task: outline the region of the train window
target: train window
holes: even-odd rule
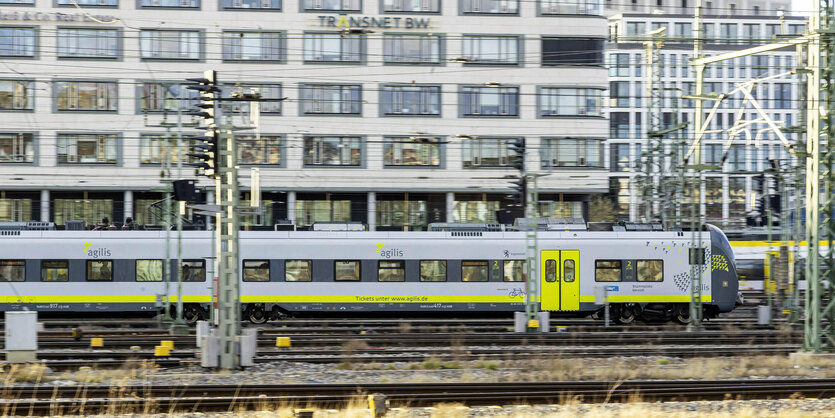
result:
[[[570,260],[565,260],[564,265],[563,278],[564,282],[573,282],[575,279],[575,264],[574,260],[568,259]]]
[[[163,281],[163,264],[162,260],[136,260],[136,281]]]
[[[445,260],[420,260],[420,281],[425,282],[443,282],[447,281],[447,265]]]
[[[334,277],[336,281],[360,281],[361,275],[361,263],[357,260],[336,260],[334,263]]]
[[[311,268],[312,262],[309,260],[285,260],[285,281],[303,281],[307,282],[311,281]]]
[[[25,281],[25,264],[24,260],[0,260],[0,281],[13,282]]]
[[[489,275],[489,268],[488,261],[474,260],[469,261],[462,261],[462,281],[469,282],[477,282],[488,281]]]
[[[595,281],[600,282],[616,282],[621,281],[622,263],[620,260],[595,260]]]
[[[269,261],[265,260],[244,260],[243,265],[243,281],[248,282],[266,282],[270,280],[270,272]]]
[[[110,260],[87,260],[86,269],[86,281],[113,281],[113,262]]]
[[[548,259],[550,260],[546,260],[545,269],[546,278],[546,282],[555,282],[557,277],[556,268],[556,261],[552,259]]]
[[[41,265],[41,281],[68,281],[68,260],[44,260]]]
[[[521,282],[525,280],[525,260],[505,260],[503,265],[504,271],[504,281],[509,282]]]
[[[405,261],[378,261],[378,281],[385,282],[400,282],[405,280]]]
[[[690,248],[689,251],[689,264],[694,265],[705,265],[705,248]]]
[[[181,264],[181,274],[184,282],[206,282],[206,275],[205,260],[183,260]]]
[[[637,260],[636,264],[637,266],[637,281],[652,282],[659,282],[663,281],[663,260]]]

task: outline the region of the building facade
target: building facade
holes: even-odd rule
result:
[[[649,31],[665,27],[666,39],[660,53],[662,108],[662,127],[667,128],[681,122],[689,122],[687,129],[664,138],[665,168],[670,173],[670,157],[676,138],[680,138],[689,146],[693,141],[694,101],[681,99],[682,95],[694,94],[695,74],[689,62],[693,55],[692,16],[625,13],[610,18],[610,41],[606,51],[610,81],[607,110],[610,123],[610,138],[606,153],[610,169],[610,194],[616,202],[619,217],[641,221],[645,213],[642,200],[641,177],[646,170],[648,118],[647,64],[643,43]],[[761,118],[753,104],[744,102],[742,93],[736,93],[723,101],[709,124],[702,149],[703,163],[712,167],[703,173],[701,192],[704,197],[702,210],[708,221],[730,227],[744,227],[746,215],[755,209],[757,196],[764,193],[758,177],[774,163],[784,171],[792,167],[794,160],[773,132],[764,130],[768,126],[762,121],[743,126],[737,124],[745,120],[751,121]],[[703,25],[704,55],[714,55],[772,42],[780,36],[801,34],[806,30],[803,17],[749,16],[727,17],[707,16]],[[706,68],[704,90],[705,95],[730,93],[741,83],[754,79],[776,76],[794,70],[798,63],[795,48],[788,48],[769,53],[749,56],[710,65]],[[783,128],[798,125],[798,84],[796,76],[784,75],[756,83],[751,92],[767,114]],[[690,196],[688,192],[674,197],[687,206]],[[715,101],[704,101],[704,113],[706,118]],[[796,141],[795,134],[784,133],[790,142]],[[728,134],[736,124],[736,135]]]
[[[715,0],[705,0],[701,2],[703,16],[731,17],[740,16],[777,16],[778,14],[787,15],[791,14],[791,0],[731,0],[727,1]],[[621,13],[629,13],[673,15],[688,15],[693,16],[699,0],[604,0],[605,15],[610,16]]]
[[[162,179],[196,178],[193,168],[176,169],[176,161],[189,151],[175,146],[177,133],[196,134],[193,116],[183,115],[196,101],[194,92],[182,88],[183,79],[201,77],[206,69],[216,70],[225,94],[255,92],[270,100],[260,103],[259,129],[237,132],[244,202],[249,199],[249,167],[260,167],[264,217],[252,221],[266,226],[285,218],[304,226],[319,221],[357,221],[376,229],[421,229],[431,222],[495,222],[495,211],[508,204],[509,181],[519,173],[509,166],[507,141],[524,137],[527,147],[526,168],[546,175],[539,179],[540,210],[547,216],[585,216],[590,197],[608,192],[609,180],[605,154],[608,129],[602,106],[609,77],[603,60],[607,26],[600,0],[464,0],[445,2],[431,0],[0,0],[0,221],[98,221],[105,216],[117,222],[131,217],[143,224],[160,224],[161,216],[153,206],[163,198]],[[224,104],[224,114],[243,124],[249,103]],[[213,182],[200,177],[201,199],[212,200]]]

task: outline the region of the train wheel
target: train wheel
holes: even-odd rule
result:
[[[202,319],[204,315],[203,310],[199,306],[193,305],[185,305],[183,311],[183,318],[185,322],[189,324],[193,324]]]
[[[688,306],[683,306],[678,309],[678,311],[675,316],[675,320],[681,324],[687,325],[690,321],[690,317],[689,308]]]
[[[618,324],[625,325],[630,324],[635,321],[636,317],[634,310],[629,306],[621,306],[618,312],[615,316],[615,320]]]
[[[251,323],[256,324],[262,324],[268,321],[268,316],[266,310],[265,312],[264,306],[259,304],[260,305],[253,305],[247,310],[248,314],[248,318]]]

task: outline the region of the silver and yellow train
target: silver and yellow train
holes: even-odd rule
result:
[[[243,315],[255,323],[290,315],[318,314],[340,317],[352,314],[474,312],[524,311],[524,264],[526,244],[524,232],[395,232],[245,231],[240,233],[240,297]],[[185,319],[193,321],[206,316],[213,300],[212,244],[211,231],[185,231],[182,238],[182,262],[178,267],[174,242],[167,247],[163,231],[4,231],[0,241],[0,309],[79,312],[154,312],[160,295],[175,294],[176,284],[164,281],[163,269],[166,250],[170,251],[169,274],[175,281],[179,270],[183,277],[182,294]],[[702,275],[702,298],[706,318],[733,310],[737,299],[738,281],[733,252],[723,231],[708,225],[699,248],[692,248],[689,232],[628,231],[539,231],[538,236],[538,308],[559,315],[585,316],[602,311],[594,296],[601,286],[606,288],[612,317],[625,324],[638,318],[687,322],[692,270]]]

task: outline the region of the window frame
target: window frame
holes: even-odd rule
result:
[[[41,260],[40,269],[40,282],[69,282],[69,259],[45,259]],[[45,271],[50,271],[57,270],[56,276],[60,276],[60,270],[66,270],[66,276],[64,280],[45,280],[44,275]],[[49,263],[63,262],[65,266],[64,268],[56,267],[45,267],[45,263]]]
[[[664,281],[664,259],[638,259],[635,263],[635,277],[637,282],[660,283]],[[661,276],[661,280],[642,280],[641,267],[641,263],[661,263],[661,268],[660,272]]]
[[[554,170],[571,169],[605,169],[603,144],[607,140],[599,138],[573,137],[543,137],[541,140],[540,152],[544,153],[541,157],[541,165],[542,169]],[[574,165],[568,164],[569,159],[563,159],[560,154],[560,141],[574,141]],[[590,149],[596,151],[596,165],[592,165],[588,153]],[[585,164],[580,163],[585,160]],[[571,152],[566,154],[570,156]]]
[[[488,282],[490,278],[490,265],[489,260],[461,260],[461,282],[473,282],[475,283]],[[483,276],[483,280],[465,280],[465,267],[484,269],[484,275],[482,276],[480,271],[477,278],[481,279]],[[469,265],[466,263],[470,263]]]
[[[112,60],[121,61],[123,58],[123,33],[121,28],[108,28],[90,27],[68,26],[60,26],[56,28],[57,35],[56,52],[56,59],[61,60]],[[114,54],[110,55],[102,55],[97,53],[102,50],[97,47],[95,55],[73,55],[61,54],[61,44],[64,39],[69,39],[69,33],[62,33],[62,31],[79,31],[96,32],[96,36],[97,42],[108,42],[100,37],[101,32],[108,32],[113,33],[114,49]],[[83,36],[74,35],[78,38],[87,38]]]
[[[1,78],[0,82],[7,82],[12,86],[7,97],[10,98],[11,103],[11,107],[4,108],[0,107],[0,113],[7,112],[34,112],[36,95],[35,94],[35,79],[27,79],[7,78]],[[25,102],[26,104],[22,106],[16,106],[16,104],[21,102]],[[18,95],[18,90],[24,90],[22,95]]]
[[[612,283],[623,282],[623,260],[609,259],[595,259],[595,282],[606,283]],[[610,270],[618,272],[617,276],[617,280],[600,280],[598,274],[599,270]],[[602,262],[616,262],[619,267],[602,267],[598,265]]]
[[[400,0],[403,1],[410,1],[418,3],[427,2],[434,2],[437,10],[407,10],[405,7],[401,10],[386,10],[386,1],[397,2],[397,0],[383,0],[379,2],[379,13],[384,15],[387,14],[406,14],[429,15],[437,15],[441,14],[443,6],[443,0]]]
[[[121,137],[117,134],[108,133],[82,132],[64,132],[58,131],[56,137],[56,153],[58,166],[67,165],[67,166],[84,165],[111,165],[118,166],[121,162]],[[79,161],[78,144],[79,139],[87,138],[89,143],[89,137],[94,137],[96,142],[96,157],[97,161]],[[102,162],[98,161],[99,149],[99,141],[104,137],[114,140],[112,146],[114,152],[113,161],[109,161],[106,155],[111,145],[105,144],[105,161]],[[69,151],[74,149],[73,161],[70,161],[70,155]],[[75,145],[69,143],[69,139],[75,139]],[[63,147],[65,151],[64,154],[59,153]],[[62,146],[62,141],[66,141],[66,145]],[[62,162],[62,154],[64,158]]]
[[[474,85],[460,85],[458,94],[459,96],[459,117],[464,118],[520,118],[521,113],[520,108],[520,88],[516,85],[502,85],[497,87],[493,87]],[[496,102],[497,114],[487,114],[483,112],[484,105],[482,99],[486,90],[495,90],[495,93],[490,93],[497,95]],[[486,107],[491,107],[492,103],[489,103]],[[502,111],[507,108],[506,112]],[[478,111],[474,111],[477,107]],[[469,94],[469,101],[467,97]]]
[[[286,40],[287,38],[286,31],[276,30],[246,30],[224,29],[221,33],[221,58],[223,62],[240,63],[286,63]],[[229,42],[234,39],[233,34],[237,34],[240,38],[247,34],[256,34],[263,35],[258,38],[259,42],[258,49],[264,50],[264,35],[276,36],[277,48],[277,58],[260,58],[256,59],[242,58],[243,54],[243,47],[242,43],[237,43],[239,57],[231,57],[227,55],[227,48],[235,52]]]
[[[143,4],[146,0],[136,0],[136,10],[141,10],[143,9],[148,10],[201,10],[204,3],[200,0],[177,0],[180,5],[176,6],[166,5],[153,5],[154,2],[161,3],[161,0],[148,0],[152,4],[148,5]],[[192,5],[184,6],[182,2],[196,2],[198,5]]]
[[[40,32],[38,27],[22,25],[0,25],[0,30],[8,29],[15,30],[31,30],[32,40],[31,45],[24,45],[22,49],[26,49],[26,47],[31,46],[31,54],[4,54],[0,53],[0,58],[13,59],[38,59],[40,51]],[[26,35],[21,36],[12,34],[16,39],[26,39]],[[2,51],[1,47],[0,51]]]
[[[380,117],[442,117],[442,90],[440,85],[434,84],[380,84]],[[396,112],[395,110],[399,108],[401,110],[406,109],[407,104],[409,109],[417,108],[418,112]],[[418,97],[418,102],[404,101],[404,98],[412,98],[413,95]]]
[[[405,260],[377,260],[377,282],[406,282],[406,265]],[[382,271],[396,271],[394,270],[400,271],[402,275],[401,280],[382,280]],[[389,266],[391,267],[383,267],[383,263],[390,263],[395,264],[400,267]]]
[[[302,39],[303,43],[302,48],[302,62],[305,64],[321,64],[332,65],[336,64],[357,65],[361,65],[365,64],[367,47],[367,37],[362,34],[345,35],[340,32],[330,31],[304,31]],[[339,41],[339,59],[335,60],[325,59],[325,53],[324,42],[329,38],[335,38]],[[344,42],[356,40],[357,51],[350,51],[351,45]],[[353,57],[355,54],[357,59],[348,59]],[[309,51],[308,47],[309,42],[311,47]],[[317,53],[317,45],[319,48]]]
[[[364,137],[360,136],[328,135],[303,135],[303,157],[302,159],[303,167],[314,168],[326,168],[330,167],[341,168],[364,168],[366,149]],[[325,163],[328,150],[326,148],[327,143],[325,138],[338,138],[339,142],[338,146],[344,149],[337,152],[340,164],[329,164]],[[359,152],[359,160],[355,165],[353,162],[353,153],[355,150]],[[352,143],[348,146],[343,145],[347,139]],[[308,145],[309,140],[311,144],[310,149]],[[348,163],[345,162],[346,153]],[[354,147],[354,140],[356,147]]]
[[[508,260],[503,260],[502,269],[502,277],[503,281],[508,283],[512,282],[516,283],[521,282],[525,282],[526,268],[526,260],[518,259],[510,259]],[[507,270],[509,265],[513,266],[512,265],[516,263],[521,263],[522,273],[521,280],[508,280],[508,272]],[[513,268],[511,266],[511,274]]]
[[[449,274],[448,273],[448,264],[447,260],[439,259],[435,259],[431,260],[419,260],[419,281],[428,283],[432,282],[436,283],[447,282]],[[425,280],[424,278],[429,276],[424,276],[424,263],[440,263],[443,267],[443,280]],[[431,277],[439,277],[434,275]]]
[[[2,158],[8,158],[8,160],[4,160],[0,157],[0,166],[5,165],[35,165],[38,160],[38,143],[36,134],[32,132],[8,132],[0,131],[0,139],[8,139],[11,144],[12,153]],[[18,153],[22,150],[22,154]]]
[[[271,281],[271,270],[270,261],[267,259],[245,259],[241,261],[242,277],[242,282],[267,282]],[[264,265],[266,265],[266,280],[247,280],[247,270],[258,270],[260,272],[254,276],[258,276],[264,272],[260,271],[264,269]],[[256,266],[248,266],[247,263],[260,263]]]
[[[164,261],[160,259],[135,259],[134,262],[134,271],[135,275],[134,280],[137,282],[163,282],[165,274],[164,273]],[[160,268],[160,275],[158,280],[140,280],[139,270],[139,266],[140,262],[159,262]]]
[[[234,3],[237,0],[228,0],[231,3],[233,3],[233,7],[226,6],[227,0],[222,0],[218,0],[218,9],[222,11],[268,11],[279,12],[283,11],[284,4],[283,0],[259,0],[262,5],[267,1],[271,3],[274,1],[278,1],[278,7],[271,7],[267,8],[263,7],[234,7]]]
[[[302,13],[319,13],[326,12],[353,13],[362,13],[364,5],[362,0],[357,0],[359,4],[356,9],[344,8],[339,9],[313,8],[306,8],[306,0],[300,0],[299,3],[299,11]],[[341,0],[343,2],[347,0]]]
[[[334,282],[357,282],[362,281],[362,264],[361,260],[333,260]],[[356,278],[344,279],[340,279],[340,275],[338,274],[337,263],[355,263],[355,267],[354,271],[356,272]]]
[[[603,8],[602,3],[598,0],[537,0],[537,16],[603,16]],[[559,10],[560,6],[565,7],[575,6],[575,10]],[[546,2],[551,4],[549,8],[544,7]],[[550,11],[555,9],[558,11]]]
[[[464,66],[521,66],[524,64],[523,37],[519,35],[474,34],[463,34],[461,38],[461,51],[462,57],[466,59]],[[512,53],[502,54],[501,51],[504,41],[513,41],[507,44],[515,44],[515,59],[511,62],[504,62],[499,58],[492,60],[483,58],[485,54],[481,52],[482,48],[481,41],[490,41],[499,42],[499,56],[514,54]],[[475,48],[476,42],[474,41],[478,41],[478,48],[479,52],[477,55],[472,49],[468,54],[467,50]]]
[[[115,4],[92,4],[89,2],[84,2],[83,0],[77,2],[78,5],[85,8],[110,9],[119,9],[119,0],[109,0],[115,2]],[[68,0],[64,3],[61,2],[61,0],[53,0],[53,7],[60,8],[76,8],[72,1]],[[103,0],[98,0],[94,3],[98,3]]]
[[[563,66],[582,67],[602,67],[605,65],[606,47],[606,37],[576,36],[545,35],[540,35],[540,67],[559,67]],[[594,53],[594,56],[588,55],[584,55],[583,59],[579,61],[565,61],[561,60],[555,61],[553,56],[546,60],[545,43],[548,41],[558,41],[561,43],[568,41],[594,41],[599,42],[600,49],[588,50],[583,51],[589,54]],[[563,50],[559,51],[579,51],[576,45],[573,49]],[[629,71],[627,66],[627,77]],[[575,59],[579,57],[575,56]]]
[[[87,259],[85,265],[85,282],[114,282],[114,260],[110,259]],[[91,280],[92,267],[91,263],[95,263],[97,262],[106,263],[110,263],[110,278],[102,280]],[[98,273],[101,274],[101,268]]]
[[[180,265],[180,274],[183,279],[183,282],[206,282],[206,259],[183,259]],[[192,267],[190,263],[199,263],[199,268],[196,270],[202,270],[203,274],[200,276],[200,280],[186,280],[186,276],[183,271],[184,267],[188,266],[191,271]],[[191,277],[195,277],[193,274]]]
[[[458,0],[458,4],[459,16],[466,16],[470,15],[483,16],[483,15],[490,16],[518,16],[520,13],[521,0],[488,0],[495,3],[515,3],[515,11],[512,12],[508,11],[503,12],[501,11],[496,12],[484,11],[481,10],[484,4],[480,4],[477,8],[472,7],[474,1],[487,1],[485,0]],[[499,9],[501,9],[502,5],[499,5]],[[468,2],[470,7],[468,9]]]
[[[384,32],[382,37],[383,43],[383,65],[423,65],[427,66],[444,64],[444,38],[443,34],[427,33]],[[409,59],[408,54],[394,54],[399,49],[402,53],[403,49],[401,42],[411,40],[420,42],[420,56],[417,60]],[[424,49],[424,42],[428,40],[429,60],[424,59],[425,52]],[[436,56],[432,58],[432,47],[437,46]],[[403,59],[392,59],[396,57],[403,57]]]
[[[307,283],[313,281],[313,274],[312,270],[313,264],[311,259],[284,259],[284,282],[298,282]],[[288,264],[292,262],[302,262],[306,263],[307,267],[308,275],[307,280],[288,280],[288,275],[289,273]],[[301,271],[299,269],[299,274]]]
[[[20,268],[9,269],[9,270],[22,273],[20,280],[9,280],[5,278],[0,279],[0,282],[26,282],[26,264],[27,264],[25,259],[2,259],[0,262],[0,270],[5,270],[6,267],[18,267]],[[21,263],[19,264],[6,264],[8,263]]]
[[[512,153],[508,147],[508,143],[525,137],[508,137],[496,136],[482,137],[480,136],[476,138],[464,138],[461,142],[462,149],[461,154],[462,168],[467,169],[505,169],[511,167],[512,162],[510,158]],[[496,151],[496,155],[485,157],[485,148],[488,151]],[[498,164],[483,164],[486,157],[489,160],[496,160]],[[486,145],[489,143],[496,143],[492,144]]]
[[[603,118],[604,99],[603,98],[605,89],[592,87],[574,87],[552,86],[537,86],[537,118],[593,117]],[[569,109],[573,108],[577,109],[576,113],[561,113],[563,103],[559,100],[564,96],[563,91],[574,91],[568,94],[576,99],[574,104],[568,104]],[[596,101],[596,105],[590,110],[588,105],[590,100]]]
[[[138,35],[139,45],[139,57],[140,61],[162,61],[181,62],[185,61],[196,62],[201,62],[205,60],[206,49],[205,42],[205,29],[188,29],[168,28],[164,29],[152,28],[141,28]],[[156,44],[156,48],[151,45],[151,50],[146,52],[150,53],[155,49],[160,53],[161,49],[158,44],[160,41],[159,35],[164,33],[177,33],[181,39],[183,34],[196,34],[195,45],[197,48],[197,57],[182,57],[182,39],[179,40],[178,56],[160,56],[162,55],[152,56],[146,56],[143,47],[143,43],[148,42],[152,42]],[[146,34],[154,34],[154,37],[146,41],[145,38]],[[191,46],[190,40],[187,45]]]
[[[319,83],[301,83],[299,86],[299,116],[327,116],[350,117],[361,117],[363,113],[363,88],[362,84],[341,84]],[[338,87],[339,100],[338,104],[340,112],[329,112],[323,111],[329,107],[328,103],[330,102],[328,95],[333,95]],[[356,92],[356,100],[353,99]],[[347,111],[342,111],[347,108]]]
[[[118,80],[97,80],[63,79],[56,79],[52,81],[53,93],[53,113],[77,113],[81,112],[100,113],[118,113],[119,109],[119,84]],[[95,84],[95,96],[91,99],[97,104],[93,107],[88,107],[82,108],[80,104],[82,101],[81,89],[85,89],[89,90],[91,84]],[[98,103],[103,100],[107,103],[102,109]],[[66,104],[66,108],[60,107],[63,99]],[[65,99],[60,97],[65,94]]]
[[[439,137],[388,136],[383,136],[383,164],[384,168],[443,168],[444,162],[443,156],[445,149],[443,142],[443,138]],[[407,164],[403,153],[413,149],[417,157],[418,164]],[[433,164],[433,157],[437,158],[437,163]]]

